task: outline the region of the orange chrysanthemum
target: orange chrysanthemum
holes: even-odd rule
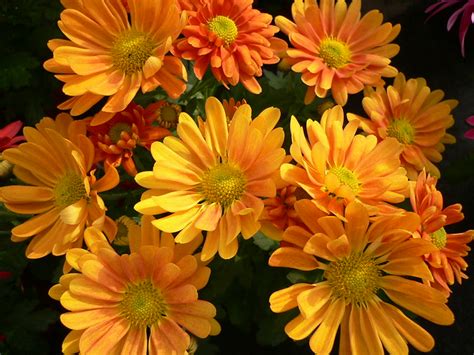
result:
[[[125,110],[114,115],[111,120],[99,125],[88,127],[90,138],[96,148],[95,162],[105,161],[109,164],[116,167],[121,165],[129,175],[134,176],[138,173],[133,158],[133,151],[138,145],[150,149],[151,145],[154,141],[160,140],[171,133],[168,129],[152,125],[154,117],[150,115],[139,105],[132,103]]]
[[[142,195],[142,201],[135,206],[136,210],[144,214],[162,214],[171,211],[171,215],[159,218],[154,223],[159,229],[169,233],[179,232],[176,237],[177,243],[184,243],[192,240],[202,231],[208,231],[201,254],[202,260],[210,260],[218,251],[220,256],[226,259],[232,258],[237,253],[239,232],[245,239],[252,237],[260,228],[259,218],[263,210],[263,201],[258,197],[275,197],[276,189],[272,176],[282,163],[285,153],[281,146],[285,135],[281,128],[274,128],[280,116],[279,110],[275,108],[268,108],[252,121],[250,105],[241,105],[234,115],[229,126],[222,104],[214,97],[207,99],[205,108],[207,119],[199,128],[193,119],[185,113],[181,113],[177,130],[179,138],[166,137],[163,142],[157,142],[152,145],[152,153],[156,162],[152,171],[139,173],[135,179],[141,186],[151,189]]]
[[[463,233],[448,234],[444,227],[459,222],[465,218],[461,211],[463,207],[459,204],[453,204],[443,209],[443,196],[436,188],[437,179],[422,171],[419,176],[416,182],[412,182],[411,189],[410,199],[413,210],[421,217],[421,224],[415,237],[420,237],[432,242],[436,246],[436,250],[430,253],[425,255],[425,259],[433,275],[434,281],[429,283],[434,287],[443,291],[448,295],[451,291],[448,285],[453,285],[455,280],[460,284],[463,278],[467,280],[467,276],[462,272],[467,269],[468,264],[463,258],[467,255],[470,250],[467,244],[472,241],[474,235],[474,231],[470,230]]]
[[[146,107],[145,111],[147,116],[151,116],[160,126],[173,130],[177,127],[179,115],[182,111],[181,107],[176,104],[172,104],[164,100],[160,100],[151,104]]]
[[[385,216],[370,225],[368,211],[356,201],[346,206],[345,223],[333,215],[312,220],[316,232],[305,244],[303,250],[306,254],[305,263],[298,257],[294,257],[293,265],[287,254],[283,261],[277,249],[268,262],[272,266],[292,267],[302,270],[323,270],[322,281],[312,284],[300,283],[274,293],[270,296],[270,307],[275,312],[284,312],[297,306],[301,313],[286,325],[285,331],[293,340],[301,340],[311,335],[309,344],[313,352],[319,354],[329,354],[332,350],[336,335],[340,328],[339,354],[384,354],[384,348],[391,354],[408,354],[407,342],[419,350],[427,352],[433,348],[434,341],[430,334],[403,313],[400,307],[438,324],[446,325],[453,324],[454,316],[446,305],[447,299],[441,292],[422,283],[419,279],[431,278],[431,273],[421,257],[435,248],[426,240],[409,238],[419,224],[419,217],[413,213],[407,213],[403,216]],[[288,229],[292,240],[304,240],[307,236]],[[390,299],[390,303],[385,301],[386,297]]]
[[[93,125],[103,123],[112,117],[114,113],[123,111],[132,100],[140,88],[144,94],[160,86],[173,98],[179,97],[186,88],[186,69],[178,58],[166,55],[187,21],[185,14],[180,15],[176,0],[128,0],[129,15],[121,0],[98,1],[94,0],[84,0],[80,2],[72,1],[61,14],[59,27],[69,40],[51,40],[48,45],[53,52],[53,58],[45,62],[44,67],[49,71],[56,73],[56,77],[65,83],[63,87],[64,93],[73,97],[58,107],[62,109],[71,109],[71,115],[81,115],[105,96],[110,96],[99,115],[92,121]]]
[[[106,208],[98,193],[115,187],[120,179],[114,167],[106,167],[106,174],[97,181],[94,175],[95,170],[91,170],[94,158],[94,146],[85,135],[85,126],[79,123],[75,124],[69,115],[61,114],[55,121],[45,117],[35,128],[29,127],[24,128],[24,134],[27,142],[16,148],[9,149],[3,152],[4,157],[15,165],[14,174],[27,185],[7,186],[0,188],[0,197],[6,208],[19,214],[32,214],[36,216],[12,229],[12,240],[17,242],[32,238],[25,255],[29,258],[41,258],[52,252],[55,255],[63,255],[71,248],[82,246],[84,227],[92,225],[103,228],[110,240],[114,238],[116,231],[115,222],[104,215]]]
[[[251,92],[257,94],[261,92],[261,88],[256,78],[262,75],[262,65],[278,63],[279,57],[275,54],[286,49],[286,44],[283,40],[273,37],[278,30],[276,26],[270,25],[272,16],[252,8],[253,0],[209,0],[202,6],[198,8],[196,14],[190,17],[187,25],[182,32],[185,38],[177,41],[173,48],[173,53],[181,58],[194,61],[194,72],[198,78],[202,79],[209,65],[215,78],[225,86],[231,85],[235,86],[240,82]]]
[[[72,330],[63,342],[63,353],[100,354],[122,353],[127,354],[158,354],[162,355],[185,354],[190,345],[190,337],[186,330],[198,337],[202,338],[219,333],[220,329],[219,324],[213,319],[217,311],[211,303],[198,299],[197,291],[207,284],[211,272],[208,268],[199,263],[198,258],[190,254],[197,247],[196,243],[192,248],[175,248],[172,236],[162,238],[151,225],[150,220],[142,221],[141,234],[138,226],[138,235],[134,234],[136,240],[130,244],[131,250],[130,254],[118,255],[110,246],[102,234],[94,227],[86,229],[86,240],[91,252],[80,249],[72,249],[67,254],[67,261],[80,273],[73,273],[62,276],[59,284],[52,287],[49,293],[52,298],[60,300],[63,307],[70,311],[61,315],[61,320],[64,325]]]
[[[419,172],[424,168],[434,176],[440,176],[439,169],[431,162],[439,162],[442,158],[441,154],[445,149],[444,144],[451,144],[456,142],[455,137],[445,131],[455,123],[450,111],[457,106],[457,100],[442,100],[445,94],[440,90],[431,91],[426,84],[426,80],[422,78],[406,80],[404,75],[400,73],[394,80],[394,84],[386,89],[379,87],[374,90],[369,87],[362,102],[365,111],[369,119],[354,115],[348,114],[348,119],[360,121],[362,129],[367,133],[376,135],[379,141],[391,137],[396,138],[404,147],[401,157],[402,164],[407,170],[408,175],[411,180],[416,180]]]
[[[287,50],[289,62],[293,64],[292,70],[302,74],[302,80],[308,87],[304,102],[309,103],[317,96],[322,98],[326,96],[329,90],[337,103],[345,106],[349,94],[354,94],[362,91],[365,85],[383,85],[382,77],[394,77],[397,73],[396,68],[390,66],[390,58],[394,57],[399,51],[399,46],[391,43],[400,31],[400,25],[392,26],[389,22],[382,25],[383,17],[376,9],[370,12],[361,18],[361,0],[354,0],[348,7],[345,0],[319,0],[319,6],[317,0],[295,0],[292,8],[293,22],[281,16],[276,17],[276,23],[284,33],[288,35],[291,43],[294,47]]]
[[[302,188],[314,199],[314,203],[325,212],[330,212],[342,218],[344,206],[353,200],[357,200],[369,206],[378,207],[372,212],[380,212],[390,207],[386,203],[398,203],[403,201],[408,193],[408,182],[405,169],[401,168],[399,156],[403,147],[393,137],[377,144],[377,138],[373,135],[364,136],[356,133],[358,123],[354,121],[349,123],[343,128],[344,115],[341,107],[337,106],[324,112],[320,122],[308,120],[306,126],[309,143],[304,134],[303,129],[293,116],[291,123],[292,143],[290,151],[293,158],[299,165],[283,164],[281,168],[281,174],[283,179],[292,184]]]

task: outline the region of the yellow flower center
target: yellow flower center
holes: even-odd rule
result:
[[[443,249],[445,246],[447,242],[447,234],[444,228],[442,227],[430,235],[432,243],[439,249]]]
[[[146,34],[133,29],[131,29],[121,34],[114,43],[111,51],[114,65],[124,73],[129,75],[142,70],[146,61],[152,54],[155,46],[153,40]]]
[[[415,134],[415,129],[409,121],[405,119],[396,119],[391,121],[391,122],[387,129],[387,134],[388,136],[396,138],[400,143],[405,144],[412,144],[414,140]]]
[[[351,52],[347,44],[343,42],[333,38],[328,37],[323,40],[320,44],[319,55],[329,67],[335,68],[337,69],[342,67],[349,63],[351,58]]]
[[[56,205],[60,207],[66,207],[77,202],[78,201],[87,196],[87,192],[84,183],[83,177],[75,172],[67,172],[64,176],[60,178],[53,191],[54,196]]]
[[[228,17],[219,15],[210,20],[208,24],[210,30],[226,43],[228,45],[234,42],[238,35],[238,29],[234,21]]]
[[[136,284],[129,284],[119,305],[121,315],[129,321],[131,325],[139,328],[150,327],[166,316],[168,311],[168,307],[160,290],[155,287],[149,279]]]
[[[113,143],[117,143],[121,138],[121,133],[124,131],[128,133],[129,133],[133,130],[129,124],[122,122],[121,122],[112,126],[109,131],[108,134]]]
[[[379,288],[378,284],[381,272],[374,259],[367,256],[361,253],[354,253],[347,257],[334,262],[331,262],[325,272],[325,276],[329,283],[335,296],[339,298],[343,298],[347,301],[358,304],[365,303],[373,297]]]
[[[233,201],[240,199],[245,190],[246,180],[244,175],[240,170],[224,163],[214,167],[204,174],[201,185],[202,193],[206,201],[210,203],[218,203],[225,208],[229,207]]]
[[[360,184],[357,178],[354,173],[350,170],[344,167],[334,167],[329,170],[329,173],[331,173],[335,175],[343,185],[349,186],[356,195],[359,192],[360,188]]]

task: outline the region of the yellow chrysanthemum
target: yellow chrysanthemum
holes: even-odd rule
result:
[[[56,74],[57,79],[64,81],[63,92],[73,97],[60,105],[60,109],[70,109],[72,115],[79,115],[85,112],[104,97],[109,97],[100,114],[92,120],[93,125],[103,123],[112,117],[114,113],[124,110],[132,100],[140,88],[144,94],[160,86],[173,98],[179,97],[186,88],[186,69],[178,58],[167,55],[173,42],[178,36],[186,22],[186,15],[179,10],[176,0],[128,0],[129,14],[121,0],[98,1],[94,0],[66,1],[66,8],[61,14],[61,19],[58,24],[62,32],[67,36],[68,40],[57,39],[49,41],[48,46],[53,52],[53,58],[44,63],[45,69]]]
[[[400,161],[399,157],[402,147],[393,137],[377,144],[377,138],[373,135],[364,136],[356,133],[358,122],[350,122],[343,128],[344,116],[341,106],[337,106],[325,111],[320,122],[307,120],[306,129],[309,141],[305,137],[303,129],[293,116],[291,123],[292,143],[290,150],[292,157],[300,165],[282,164],[281,173],[283,179],[293,184],[301,187],[314,199],[314,203],[325,212],[330,212],[342,217],[344,206],[353,200],[357,200],[369,206],[377,206],[379,211],[389,208],[386,203],[398,203],[404,200],[408,190],[408,181],[405,170],[400,167]]]
[[[457,105],[457,100],[442,100],[445,94],[440,90],[431,91],[423,78],[412,79],[406,80],[404,75],[400,73],[394,80],[394,84],[386,89],[379,87],[374,90],[368,89],[362,102],[365,111],[370,119],[363,118],[356,115],[348,114],[348,119],[360,121],[361,128],[367,133],[376,135],[379,141],[392,137],[396,138],[403,146],[401,157],[402,164],[406,169],[411,180],[416,180],[419,172],[424,168],[432,175],[439,177],[440,173],[438,169],[432,162],[439,162],[442,158],[441,154],[445,149],[444,144],[451,144],[456,142],[455,137],[445,131],[455,123],[451,112]]]
[[[98,193],[115,187],[119,181],[119,175],[113,167],[106,167],[106,174],[97,181],[94,175],[95,170],[90,171],[94,157],[94,147],[85,134],[85,126],[74,123],[69,115],[60,114],[55,121],[49,118],[44,119],[34,128],[25,126],[24,133],[27,142],[16,148],[9,149],[3,152],[3,156],[15,165],[14,174],[27,185],[7,186],[0,188],[0,197],[6,208],[21,214],[31,214],[35,216],[12,229],[12,241],[22,241],[33,238],[25,251],[28,258],[40,258],[52,252],[54,256],[65,254],[68,249],[81,246],[85,226],[94,225],[103,229],[112,241],[116,232],[115,222],[104,215],[106,208]]]
[[[51,297],[58,300],[69,312],[61,315],[61,322],[72,330],[64,340],[62,351],[67,354],[77,353],[86,354],[149,354],[164,355],[185,354],[191,344],[189,335],[185,330],[200,338],[220,333],[220,325],[213,319],[217,311],[211,303],[198,299],[197,291],[207,284],[211,272],[208,268],[199,263],[198,257],[191,255],[197,244],[179,255],[179,248],[175,248],[172,236],[163,239],[152,225],[150,219],[144,218],[142,222],[141,232],[134,234],[135,240],[130,243],[132,253],[121,255],[116,253],[99,230],[93,227],[87,229],[84,237],[91,252],[81,249],[71,249],[66,256],[68,261],[78,273],[67,274],[61,277],[59,284],[52,287],[49,293]]]
[[[275,312],[284,312],[297,306],[301,313],[286,325],[285,331],[294,341],[310,337],[309,344],[313,352],[319,354],[329,354],[332,350],[336,335],[340,329],[339,353],[356,355],[377,354],[383,355],[385,349],[392,354],[408,354],[408,342],[420,351],[428,352],[434,347],[434,341],[430,334],[403,313],[401,308],[441,325],[453,324],[454,316],[446,305],[447,299],[440,291],[423,284],[420,279],[432,279],[430,271],[422,259],[423,255],[433,250],[433,245],[426,240],[409,238],[419,224],[419,217],[413,213],[381,217],[370,225],[368,212],[365,207],[357,202],[353,202],[347,206],[345,215],[346,223],[334,216],[320,217],[312,222],[318,231],[306,243],[303,249],[308,260],[303,269],[299,258],[295,258],[295,267],[301,270],[323,269],[323,281],[312,284],[300,283],[274,293],[270,296],[270,307]],[[273,254],[269,261],[270,266],[292,267],[287,257],[282,264],[280,255]],[[306,235],[299,235],[293,229],[291,238],[304,240]],[[390,298],[390,303],[384,300]]]
[[[292,8],[293,22],[281,16],[276,17],[276,23],[284,33],[288,35],[291,43],[294,47],[287,50],[287,62],[292,64],[292,70],[302,74],[302,80],[308,87],[305,102],[310,103],[316,96],[325,98],[329,90],[337,103],[345,106],[349,94],[354,94],[362,91],[365,85],[383,85],[382,77],[394,77],[397,73],[396,68],[390,66],[390,58],[394,57],[399,51],[399,46],[391,43],[401,30],[399,25],[393,26],[389,23],[382,24],[383,17],[378,10],[371,11],[361,18],[361,0],[353,0],[348,7],[345,0],[320,0],[318,5],[318,0],[295,0]]]
[[[155,142],[152,146],[152,153],[156,162],[152,171],[139,173],[135,180],[142,186],[149,189],[142,197],[142,201],[135,206],[136,210],[144,214],[155,214],[172,213],[154,221],[154,225],[166,232],[179,232],[176,237],[177,243],[185,243],[191,241],[202,231],[208,231],[201,255],[203,260],[210,260],[217,252],[225,259],[232,258],[237,253],[239,232],[246,238],[252,237],[260,228],[259,218],[264,206],[260,197],[275,197],[276,189],[272,176],[282,163],[286,152],[281,148],[285,134],[281,128],[274,128],[280,116],[279,110],[275,108],[268,108],[252,121],[250,105],[238,107],[229,126],[222,103],[212,97],[206,100],[206,120],[199,128],[193,119],[184,112],[180,115],[177,133],[179,137],[166,137],[163,142]]]

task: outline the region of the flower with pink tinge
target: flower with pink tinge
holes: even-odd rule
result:
[[[18,143],[25,140],[25,136],[16,136],[22,127],[23,123],[20,120],[13,122],[0,129],[0,152],[1,152],[8,148],[17,147]]]
[[[465,132],[464,136],[469,139],[474,140],[474,128],[470,128],[469,130]],[[474,127],[474,115],[467,118],[466,121],[469,125]]]

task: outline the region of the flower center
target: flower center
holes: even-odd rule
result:
[[[335,295],[348,301],[354,303],[365,303],[373,297],[378,289],[378,282],[381,275],[381,272],[373,259],[361,253],[354,253],[347,257],[334,262],[331,262],[325,272],[325,276],[329,283]]]
[[[178,118],[177,111],[171,106],[163,106],[160,111],[160,119],[166,122],[171,123],[177,122]]]
[[[55,198],[55,202],[57,206],[62,207],[66,207],[86,197],[87,193],[82,176],[75,172],[68,172],[59,180],[55,187],[53,191]]]
[[[357,178],[353,172],[348,169],[344,167],[334,167],[329,170],[330,171],[328,172],[333,174],[338,178],[341,183],[351,188],[354,193],[356,194],[359,192],[360,188],[359,189],[360,184]]]
[[[387,129],[387,134],[388,136],[396,138],[400,143],[405,144],[412,144],[414,140],[415,134],[415,129],[408,120],[404,119],[396,119],[392,121]]]
[[[121,315],[129,321],[131,325],[139,328],[150,327],[157,322],[166,316],[168,311],[168,307],[160,290],[155,287],[149,279],[136,284],[129,284],[119,305]]]
[[[121,216],[121,217],[116,220],[115,220],[117,227],[117,233],[115,239],[113,240],[113,244],[115,245],[124,246],[128,246],[129,244],[128,237],[129,229],[126,223],[129,219],[129,218],[125,216]]]
[[[115,67],[119,69],[125,74],[129,75],[142,70],[148,58],[152,55],[155,45],[151,38],[146,34],[133,29],[131,29],[121,34],[114,43],[111,51],[113,60]]]
[[[221,39],[228,45],[234,42],[238,35],[238,29],[234,21],[228,17],[224,16],[217,16],[208,22],[209,30],[215,34]]]
[[[129,124],[122,122],[121,122],[112,126],[109,131],[108,134],[113,143],[117,143],[121,138],[121,133],[124,131],[131,134],[132,128]]]
[[[443,249],[445,246],[447,242],[447,234],[444,228],[442,227],[430,235],[432,243],[439,249]]]
[[[347,44],[343,42],[333,38],[325,38],[320,44],[319,55],[329,67],[335,68],[337,69],[342,67],[349,63],[351,58],[351,52]]]
[[[225,163],[214,167],[204,174],[201,185],[202,192],[205,198],[205,200],[211,203],[218,203],[225,208],[229,207],[233,201],[240,199],[245,190],[246,180],[244,174],[239,170]]]

